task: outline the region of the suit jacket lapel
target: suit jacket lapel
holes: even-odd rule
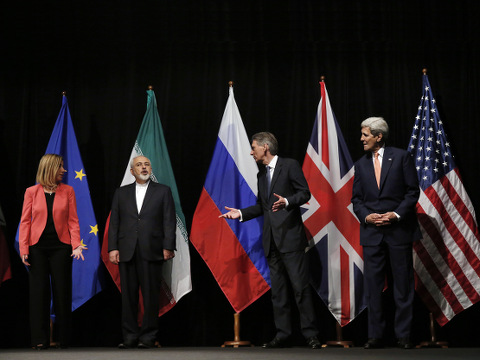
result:
[[[373,154],[370,152],[366,155],[365,160],[366,164],[365,165],[367,170],[367,174],[370,174],[370,180],[378,189],[378,186],[376,180],[374,167],[373,162]]]
[[[53,203],[52,210],[52,214],[57,204],[59,204],[60,199],[64,197],[64,191],[65,187],[60,183],[57,187],[57,188],[55,192],[55,197]]]
[[[143,202],[140,212],[140,213],[146,208],[147,204],[149,201],[153,192],[154,192],[154,187],[153,182],[151,179],[150,182],[148,185],[147,189]]]
[[[270,193],[267,195],[269,196],[273,193],[273,189],[276,182],[279,177],[282,170],[282,163],[281,158],[278,158],[277,163],[274,170],[273,176],[271,180]]]
[[[38,201],[41,205],[45,213],[47,212],[47,206],[46,202],[45,193],[42,185],[38,184],[38,187],[35,195],[38,199]]]
[[[385,148],[385,149],[382,161],[382,165],[380,181],[380,189],[382,189],[384,183],[390,169],[393,162],[393,156],[389,148]]]
[[[136,182],[132,183],[134,184],[129,185],[127,199],[126,199],[128,206],[132,208],[133,212],[134,210],[137,215],[138,213],[138,212],[136,200]]]

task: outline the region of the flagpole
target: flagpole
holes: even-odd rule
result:
[[[232,341],[225,341],[223,345],[221,347],[231,346],[235,348],[237,348],[240,346],[252,346],[250,341],[244,341],[240,340],[240,312],[236,312],[235,314],[234,312],[234,340]],[[233,81],[229,81],[228,83],[230,88],[233,88]]]
[[[58,342],[54,341],[54,323],[52,318],[50,315],[49,324],[49,346],[53,348],[57,347],[57,343]],[[66,95],[66,90],[62,91],[62,96],[65,97]]]
[[[235,348],[237,348],[240,346],[252,346],[250,341],[244,341],[240,340],[240,314],[241,313],[237,312],[234,315],[234,340],[232,341],[225,341],[223,345],[221,347],[231,346]]]
[[[343,334],[341,325],[336,321],[335,320],[336,326],[336,340],[327,341],[325,345],[323,345],[323,347],[330,346],[340,346],[346,348],[352,347],[353,345],[353,341],[343,340]],[[320,78],[320,82],[319,83],[320,85],[325,82],[325,77],[323,74]]]
[[[448,348],[448,342],[442,341],[437,341],[435,328],[435,324],[433,316],[433,315],[430,311],[429,315],[430,329],[431,340],[429,341],[425,341],[420,343],[418,347],[420,348],[425,347],[431,348],[433,347]]]
[[[430,334],[431,338],[430,341],[425,341],[421,342],[418,346],[419,348],[426,347],[432,348],[433,347],[448,348],[448,342],[442,341],[438,341],[436,336],[435,325],[433,314],[432,312],[429,312],[429,324]],[[423,68],[422,72],[425,77],[427,74],[427,68]]]

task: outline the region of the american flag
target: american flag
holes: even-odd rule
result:
[[[308,254],[311,268],[312,284],[332,314],[342,327],[352,321],[365,307],[363,288],[363,254],[359,237],[359,222],[353,212],[351,201],[354,173],[353,162],[347,148],[340,129],[330,105],[325,83],[321,81],[321,97],[313,130],[302,168],[312,194],[310,201],[302,207],[304,224],[309,242]]]
[[[473,206],[464,187],[448,141],[426,73],[423,77],[423,91],[408,150],[414,156],[421,190],[420,197],[416,208],[423,239],[414,243],[414,266],[416,277],[416,290],[440,325],[446,325],[454,316],[480,300],[480,236]]]

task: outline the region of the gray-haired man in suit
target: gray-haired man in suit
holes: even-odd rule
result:
[[[417,174],[412,157],[407,151],[392,147],[386,147],[385,143],[389,130],[388,125],[384,119],[379,117],[370,117],[361,123],[361,140],[366,154],[356,162],[352,197],[353,209],[360,222],[360,243],[363,247],[364,263],[364,274],[368,312],[368,342],[363,346],[367,349],[381,348],[385,345],[383,339],[386,323],[382,303],[382,293],[385,283],[386,265],[391,264],[393,283],[393,293],[396,307],[395,316],[395,333],[398,340],[398,347],[406,349],[413,348],[410,338],[411,326],[413,314],[414,284],[412,250],[412,243],[421,237],[415,213],[415,207],[419,197],[419,190]]]
[[[277,157],[278,143],[274,135],[268,132],[261,132],[252,136],[251,154],[260,166],[260,170],[257,176],[258,180],[258,196],[256,204],[241,210],[227,207],[228,212],[220,216],[226,218],[246,221],[264,214],[264,220],[262,241],[264,250],[270,270],[272,299],[275,323],[277,332],[273,340],[263,345],[264,348],[279,348],[287,346],[289,338],[292,334],[291,321],[291,305],[289,300],[288,283],[292,286],[297,306],[299,310],[301,330],[309,346],[314,349],[321,349],[321,344],[317,337],[318,331],[315,322],[315,310],[313,304],[311,288],[309,284],[309,273],[305,253],[307,241],[301,216],[300,206],[308,201],[311,196],[306,179],[298,162],[292,159]]]
[[[119,266],[122,294],[122,324],[123,342],[118,347],[123,348],[129,348],[133,347],[148,348],[154,346],[158,329],[157,320],[159,309],[161,282],[161,269],[162,263],[174,257],[175,244],[176,218],[174,203],[170,188],[150,180],[152,172],[150,160],[143,156],[138,156],[131,161],[131,173],[137,179],[134,183],[119,188],[115,192],[112,205],[108,235],[109,260]],[[142,324],[139,328],[137,320],[139,295],[139,287],[142,291],[144,311]]]

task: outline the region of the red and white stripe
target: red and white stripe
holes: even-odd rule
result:
[[[414,266],[416,274],[416,290],[441,326],[445,325],[449,321],[458,313],[468,308],[480,300],[480,236],[473,206],[461,180],[458,170],[454,169],[421,193],[417,206],[417,215],[422,233],[423,239],[414,243]]]

